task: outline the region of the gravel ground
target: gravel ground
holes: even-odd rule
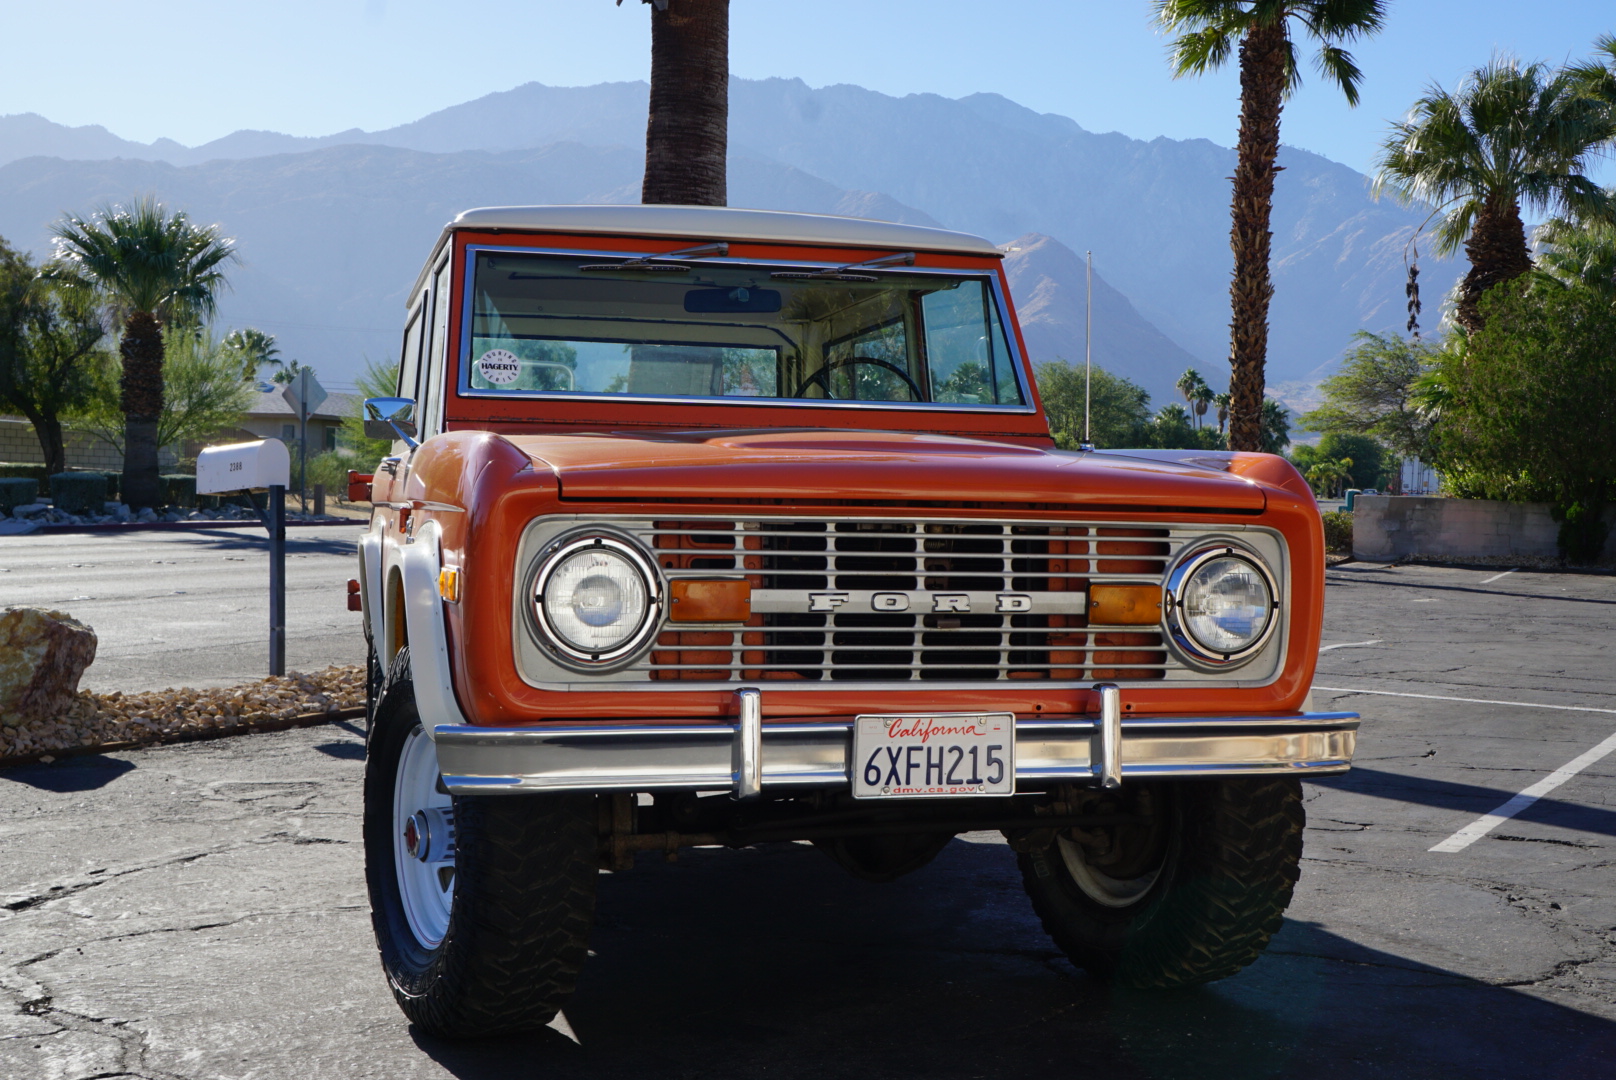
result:
[[[312,674],[294,672],[284,677],[270,677],[233,687],[205,690],[183,688],[126,694],[80,691],[73,707],[66,714],[17,726],[0,726],[0,759],[88,747],[162,742],[209,733],[247,732],[262,723],[365,706],[364,668],[359,665],[332,666]]]

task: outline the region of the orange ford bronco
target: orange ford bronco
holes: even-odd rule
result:
[[[972,235],[862,220],[747,210],[660,206],[565,206],[470,210],[446,227],[410,295],[398,397],[367,401],[367,429],[396,441],[373,477],[374,518],[359,547],[372,688],[364,822],[368,883],[383,966],[404,1013],[435,1035],[468,1036],[544,1025],[563,1003],[585,958],[598,871],[628,869],[638,852],[807,839],[854,875],[886,880],[922,866],[962,830],[1003,830],[1043,926],[1078,966],[1134,987],[1171,987],[1221,978],[1254,961],[1280,923],[1298,874],[1303,822],[1299,779],[1348,769],[1358,717],[1308,711],[1323,605],[1322,527],[1312,494],[1283,458],[1249,453],[1060,451],[1051,441],[994,246]]]

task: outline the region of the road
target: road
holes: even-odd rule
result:
[[[1357,770],[1306,786],[1309,824],[1302,878],[1285,926],[1262,959],[1234,979],[1174,994],[1117,993],[1076,971],[1048,944],[1023,897],[1012,853],[992,835],[961,838],[925,869],[886,886],[855,881],[807,845],[686,852],[674,866],[644,855],[632,872],[602,875],[593,957],[563,1023],[537,1036],[454,1046],[411,1032],[389,999],[371,940],[359,845],[360,729],[347,724],[0,771],[0,1064],[0,1076],[412,1080],[548,1077],[1089,1077],[1196,1080],[1230,1077],[1608,1080],[1616,1071],[1616,753],[1593,763],[1458,852],[1431,849],[1616,733],[1616,578],[1349,564],[1330,571],[1325,646],[1317,702],[1364,712]]]
[[[129,692],[186,685],[197,688],[229,685],[268,674],[268,542],[263,526],[256,524],[193,530],[47,534],[0,538],[0,605],[32,604],[65,611],[97,631],[98,655],[80,685],[89,690]],[[331,664],[363,663],[365,650],[359,616],[346,610],[345,581],[357,575],[355,543],[362,530],[356,526],[292,526],[287,529],[287,670],[315,670]]]

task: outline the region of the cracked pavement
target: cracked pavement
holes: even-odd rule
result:
[[[535,1037],[449,1045],[410,1031],[385,988],[371,937],[358,840],[362,731],[348,723],[0,771],[0,1079],[272,1080],[557,1077],[967,1077],[1096,1075],[1163,1080],[1234,1077],[1609,1078],[1616,1070],[1616,755],[1595,764],[1461,853],[1427,849],[1616,731],[1616,715],[1317,691],[1317,706],[1357,709],[1365,715],[1354,773],[1305,786],[1309,824],[1302,878],[1285,926],[1262,959],[1237,977],[1196,990],[1161,995],[1113,991],[1071,968],[1044,937],[1021,890],[1013,855],[995,835],[973,834],[953,842],[931,866],[889,885],[858,882],[807,845],[685,852],[674,866],[644,855],[633,872],[602,876],[594,954],[564,1021]],[[1324,644],[1357,643],[1322,655],[1318,683],[1350,688],[1615,709],[1616,578],[1520,572],[1481,586],[1494,571],[1350,564],[1332,570]]]

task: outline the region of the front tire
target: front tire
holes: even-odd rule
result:
[[[597,882],[596,831],[592,796],[450,796],[441,785],[434,746],[418,715],[406,648],[393,661],[369,733],[364,792],[364,840],[372,919],[384,971],[398,1004],[410,1021],[429,1034],[446,1038],[470,1038],[539,1028],[550,1022],[572,992],[586,953]]]
[[[1121,806],[1146,822],[1096,833],[1063,832],[1050,847],[1020,854],[1024,885],[1047,932],[1073,963],[1100,977],[1134,988],[1161,989],[1194,985],[1228,977],[1256,960],[1281,924],[1298,878],[1305,818],[1297,779],[1238,779],[1163,784],[1130,793],[1133,804]]]

